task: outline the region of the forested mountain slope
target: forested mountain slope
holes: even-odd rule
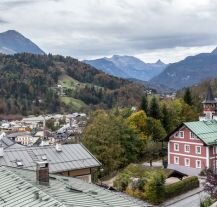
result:
[[[110,108],[116,105],[123,106],[137,105],[143,92],[144,87],[138,84],[134,84],[129,81],[114,77],[111,76],[99,71],[88,65],[70,57],[47,55],[36,55],[24,53],[23,54],[7,55],[0,54],[0,114],[27,114],[44,112],[45,113],[60,112],[78,110],[88,107],[97,107]]]

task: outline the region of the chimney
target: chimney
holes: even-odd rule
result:
[[[56,150],[57,152],[61,152],[62,150],[62,145],[60,143],[56,143]]]
[[[49,185],[49,165],[47,161],[43,161],[41,162],[37,162],[36,165],[36,178],[38,183],[42,185]]]
[[[70,122],[70,129],[72,126],[72,117],[69,118]]]
[[[4,153],[4,149],[2,144],[0,144],[0,157],[3,157]]]

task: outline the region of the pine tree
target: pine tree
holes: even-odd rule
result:
[[[185,91],[184,98],[185,103],[186,103],[191,106],[193,104],[192,101],[192,97],[191,92],[189,88],[188,87]]]
[[[168,110],[165,104],[164,104],[162,108],[162,113],[161,122],[163,126],[167,133],[169,133],[171,129],[170,119],[170,115]]]
[[[141,107],[140,105],[141,110],[143,110],[147,115],[148,113],[148,104],[147,95],[145,95],[144,97],[143,95],[141,102]]]
[[[161,116],[159,104],[155,96],[154,96],[151,101],[150,105],[149,114],[150,116],[156,119],[160,119]]]

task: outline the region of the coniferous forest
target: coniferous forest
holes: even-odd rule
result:
[[[124,106],[137,105],[144,90],[144,86],[132,83],[132,82],[111,76],[99,71],[88,65],[70,57],[65,57],[57,55],[36,55],[24,53],[23,54],[7,55],[0,54],[0,114],[19,114],[26,115],[30,114],[49,113],[71,111],[75,109],[64,102],[58,90],[57,86],[60,77],[66,77],[77,82],[75,87],[63,88],[65,97],[81,101],[86,108],[90,107],[111,108],[115,106]]]

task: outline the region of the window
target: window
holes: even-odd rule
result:
[[[184,132],[182,131],[180,131],[176,133],[175,136],[175,137],[180,138],[184,138]]]
[[[217,146],[213,146],[213,154],[217,154]]]
[[[190,159],[189,158],[185,158],[185,166],[190,166]]]
[[[190,132],[190,139],[197,139],[197,136],[192,132]]]
[[[185,152],[189,153],[190,151],[190,145],[185,145]]]
[[[196,168],[201,168],[201,160],[196,160]]]
[[[174,151],[179,151],[179,144],[175,143],[174,144]]]
[[[176,157],[175,155],[174,160],[174,164],[179,164],[179,157]]]
[[[196,146],[195,151],[196,154],[201,154],[201,146]]]

